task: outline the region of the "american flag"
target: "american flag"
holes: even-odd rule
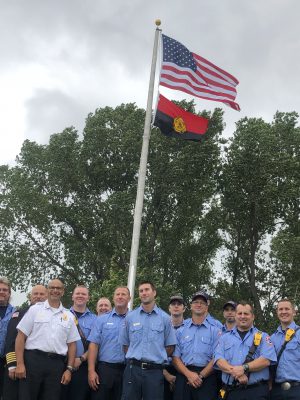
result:
[[[179,42],[165,35],[162,35],[163,49],[163,56],[160,80],[160,85],[162,85],[175,90],[179,90],[197,97],[209,100],[222,102],[234,109],[240,111],[239,105],[234,102],[237,94],[235,87],[239,83],[237,79],[227,72],[216,66],[209,61],[198,55],[189,51],[186,47]]]

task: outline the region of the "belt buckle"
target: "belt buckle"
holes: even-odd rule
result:
[[[289,390],[291,387],[291,386],[290,382],[285,382],[281,383],[281,389],[285,391]]]
[[[145,370],[146,368],[147,370],[147,363],[146,362],[142,362],[141,365],[141,369]]]

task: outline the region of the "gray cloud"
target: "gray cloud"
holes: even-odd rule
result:
[[[122,1],[64,0],[42,1],[37,0],[9,1],[0,0],[1,9],[0,38],[0,72],[13,74],[15,70],[38,65],[47,73],[50,83],[36,82],[25,104],[27,118],[25,136],[40,141],[46,141],[50,133],[61,130],[67,126],[72,125],[81,130],[87,113],[98,107],[136,101],[139,106],[145,107],[156,18],[161,18],[163,32],[185,44],[191,50],[200,54],[235,75],[240,81],[237,100],[242,108],[241,114],[225,108],[225,120],[232,131],[234,122],[244,116],[262,116],[270,120],[277,109],[284,111],[300,109],[298,71],[300,48],[300,30],[297,18],[300,10],[299,0],[255,0],[251,2],[236,0],[219,1],[183,0]],[[220,104],[196,99],[197,108],[213,109]],[[185,94],[177,92],[168,92],[170,98],[185,98]]]

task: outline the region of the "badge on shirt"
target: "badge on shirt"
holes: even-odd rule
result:
[[[68,318],[67,314],[63,314],[62,319],[63,321],[67,321],[68,319]]]
[[[19,316],[19,312],[17,311],[18,312],[14,312],[12,316],[12,318],[17,318]]]
[[[142,324],[139,322],[135,322],[137,323],[133,323],[133,326],[138,326]]]

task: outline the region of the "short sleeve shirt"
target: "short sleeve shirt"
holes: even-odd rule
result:
[[[151,312],[147,312],[140,306],[128,314],[125,319],[123,327],[120,333],[120,343],[124,346],[128,346],[128,350],[126,354],[126,359],[134,358],[134,359],[157,363],[167,363],[168,359],[166,349],[167,346],[171,346],[176,344],[176,338],[175,331],[172,325],[171,320],[169,315],[155,305]]]
[[[17,326],[17,329],[24,333],[27,337],[25,345],[25,349],[30,350],[36,349],[47,352],[50,352],[62,355],[66,355],[68,350],[68,344],[80,340],[80,336],[74,321],[74,315],[60,304],[59,308],[53,309],[49,304],[47,300],[43,303],[39,303],[30,307],[28,311],[24,316]]]

